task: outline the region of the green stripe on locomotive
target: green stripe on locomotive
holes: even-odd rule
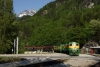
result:
[[[78,57],[79,54],[79,50],[81,49],[78,48],[75,50],[71,48],[69,48],[69,55],[77,55]]]

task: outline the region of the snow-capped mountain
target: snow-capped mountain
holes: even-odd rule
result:
[[[18,15],[17,17],[22,17],[27,15],[32,16],[37,12],[33,9],[29,9],[31,10],[25,10],[19,14]]]

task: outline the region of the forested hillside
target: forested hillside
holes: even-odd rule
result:
[[[19,32],[20,40],[20,46],[33,46],[50,45],[57,45],[69,42],[70,41],[75,41],[79,42],[81,46],[82,46],[89,41],[94,41],[99,43],[100,39],[100,0],[56,0],[54,1],[49,3],[39,10],[34,16],[30,17],[26,16],[21,18],[14,22],[18,22],[20,30]]]

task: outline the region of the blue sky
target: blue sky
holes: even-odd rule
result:
[[[53,0],[13,0],[13,6],[14,4],[13,8],[14,6],[14,11],[17,15],[18,14],[23,11],[26,10],[33,9],[37,11],[48,3],[52,1],[55,1]]]

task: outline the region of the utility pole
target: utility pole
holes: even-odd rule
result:
[[[17,56],[18,54],[18,38],[17,36],[17,40],[16,51]]]
[[[15,51],[16,40],[14,38],[14,55],[15,53],[16,49]]]

